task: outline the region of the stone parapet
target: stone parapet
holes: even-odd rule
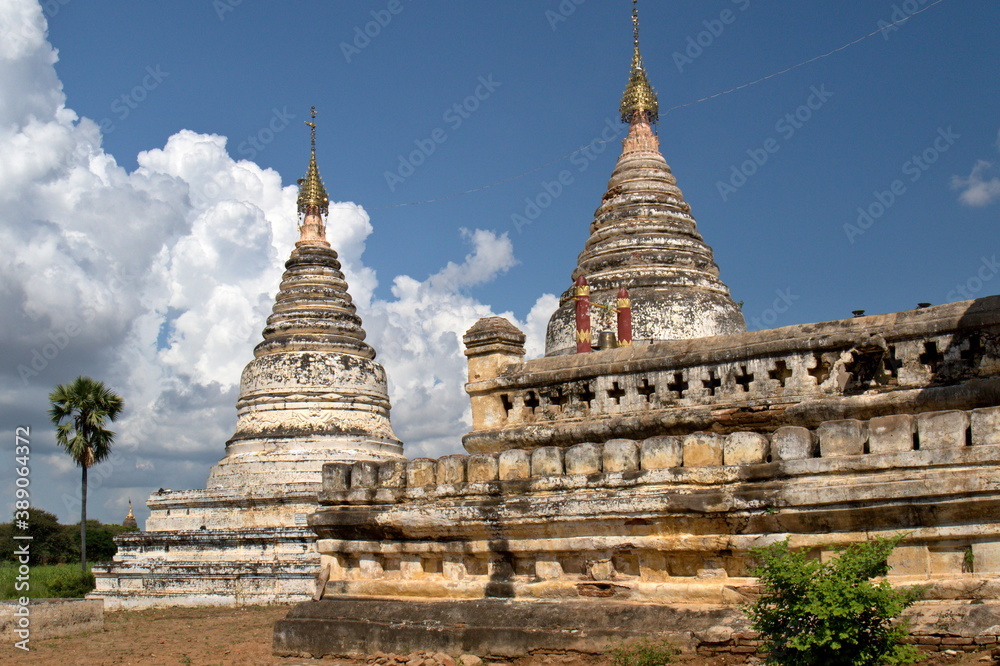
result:
[[[641,439],[656,435],[684,435],[701,430],[725,433],[741,430],[772,431],[786,425],[815,427],[822,421],[841,419],[870,419],[882,416],[987,406],[1000,403],[1000,297],[995,296],[916,310],[709,338],[641,344],[610,350],[505,363],[497,376],[467,383],[472,404],[473,430],[462,439],[470,453],[548,446],[565,446],[620,437]],[[876,446],[899,446],[881,440],[876,434]]]
[[[824,422],[814,429],[787,427],[770,434],[739,432],[723,436],[709,433],[553,447],[378,464],[326,465],[320,501],[326,507],[310,517],[331,595],[406,596],[433,598],[555,598],[596,596],[655,603],[737,603],[745,600],[755,584],[748,576],[753,548],[788,537],[792,546],[812,549],[817,557],[830,557],[836,547],[881,535],[909,533],[891,559],[893,580],[929,584],[926,599],[988,599],[1000,596],[1000,447],[992,443],[1000,426],[1000,406],[963,412],[926,414],[924,419]],[[871,449],[872,442],[900,442],[909,436],[909,450]],[[938,438],[953,446],[937,446]]]
[[[390,504],[414,500],[565,489],[636,486],[674,482],[712,483],[743,480],[747,475],[780,478],[813,474],[850,460],[850,467],[880,469],[890,463],[908,466],[938,463],[937,450],[950,453],[994,450],[1000,430],[1000,406],[967,411],[955,410],[876,418],[866,421],[847,419],[823,422],[813,429],[787,425],[767,434],[742,430],[723,435],[702,431],[683,436],[654,436],[642,440],[616,439],[601,443],[587,442],[564,448],[511,449],[500,452],[383,462],[329,463],[324,466],[320,504]],[[770,467],[751,467],[771,463]]]

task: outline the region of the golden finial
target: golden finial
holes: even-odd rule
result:
[[[630,76],[620,106],[621,118],[624,123],[631,123],[637,112],[643,112],[649,122],[656,122],[658,118],[658,102],[656,94],[647,79],[639,47],[639,24],[637,0],[633,0],[633,8],[632,15],[634,48]]]
[[[305,121],[306,125],[310,127],[311,133],[311,152],[309,164],[305,177],[298,180],[300,189],[297,201],[297,208],[299,213],[306,214],[312,212],[317,212],[324,215],[328,213],[329,207],[329,198],[322,181],[316,161],[316,123],[312,121]],[[313,120],[316,116],[316,109],[313,105],[310,115]]]
[[[131,498],[129,498],[129,508],[127,516],[127,518],[131,518],[134,519],[134,515],[133,510]]]

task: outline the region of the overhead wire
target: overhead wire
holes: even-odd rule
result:
[[[723,91],[668,108],[665,115],[673,111],[700,103],[750,87],[779,76],[842,51],[854,45],[901,24],[941,3],[946,0],[935,0],[932,3],[896,21],[884,25],[871,32],[820,55],[813,57],[771,74]],[[492,188],[524,177],[569,158],[594,146],[613,141],[617,138],[603,140],[598,138],[588,144],[539,166],[510,177],[486,185],[431,199],[372,207],[371,210],[378,210],[433,203],[459,197]]]

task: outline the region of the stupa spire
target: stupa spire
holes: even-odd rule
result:
[[[299,243],[328,244],[325,237],[325,224],[322,218],[329,213],[329,198],[318,169],[316,157],[316,107],[312,106],[310,114],[312,121],[305,121],[306,125],[310,127],[311,137],[311,145],[310,158],[305,177],[298,180],[299,190],[297,201],[297,211],[303,216],[300,226],[300,236]]]
[[[301,235],[290,255],[271,312],[262,333],[263,340],[254,348],[254,359],[243,370],[237,402],[237,429],[227,444],[227,454],[211,471],[207,488],[278,486],[293,483],[318,484],[324,462],[402,459],[402,445],[393,432],[389,418],[390,406],[385,369],[373,360],[377,354],[368,342],[337,253],[325,239],[325,218],[329,210],[329,199],[316,162],[316,107],[311,108],[311,154],[306,176],[298,181],[300,190],[297,201]]]
[[[640,52],[639,33],[639,22],[637,0],[633,0],[633,9],[632,14],[634,47],[630,75],[621,101],[620,110],[622,122],[630,124],[636,120],[643,119],[650,124],[658,121],[658,101],[655,91],[648,81]]]
[[[633,0],[633,55],[631,73],[620,107],[622,120],[630,126],[607,189],[590,225],[590,234],[570,279],[585,277],[591,288],[591,303],[612,305],[623,286],[630,296],[633,340],[636,344],[730,334],[746,330],[740,307],[732,300],[728,287],[721,281],[712,250],[700,235],[690,208],[659,148],[659,140],[651,125],[658,120],[658,100],[647,79],[639,49],[639,24],[637,3]],[[559,307],[548,323],[546,356],[574,352],[576,296],[571,288],[562,295]]]

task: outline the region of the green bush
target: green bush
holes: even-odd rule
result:
[[[625,642],[615,647],[610,651],[614,666],[661,666],[672,663],[675,655],[679,654],[680,650],[666,639],[656,640],[644,638]]]
[[[48,588],[50,593],[53,597],[64,598],[73,598],[82,597],[94,589],[95,585],[95,579],[93,574],[88,571],[84,576],[78,570],[71,573],[68,572],[64,575],[53,579],[48,582]]]
[[[905,534],[890,539],[881,538],[847,547],[836,558],[825,564],[809,557],[805,550],[791,551],[787,540],[752,551],[759,564],[753,572],[763,587],[763,595],[745,609],[754,629],[760,633],[768,653],[768,663],[786,666],[870,666],[911,663],[920,657],[914,646],[900,644],[906,634],[906,625],[893,620],[919,597],[923,588],[895,589],[884,579],[876,583],[871,579],[888,574],[888,556]]]

